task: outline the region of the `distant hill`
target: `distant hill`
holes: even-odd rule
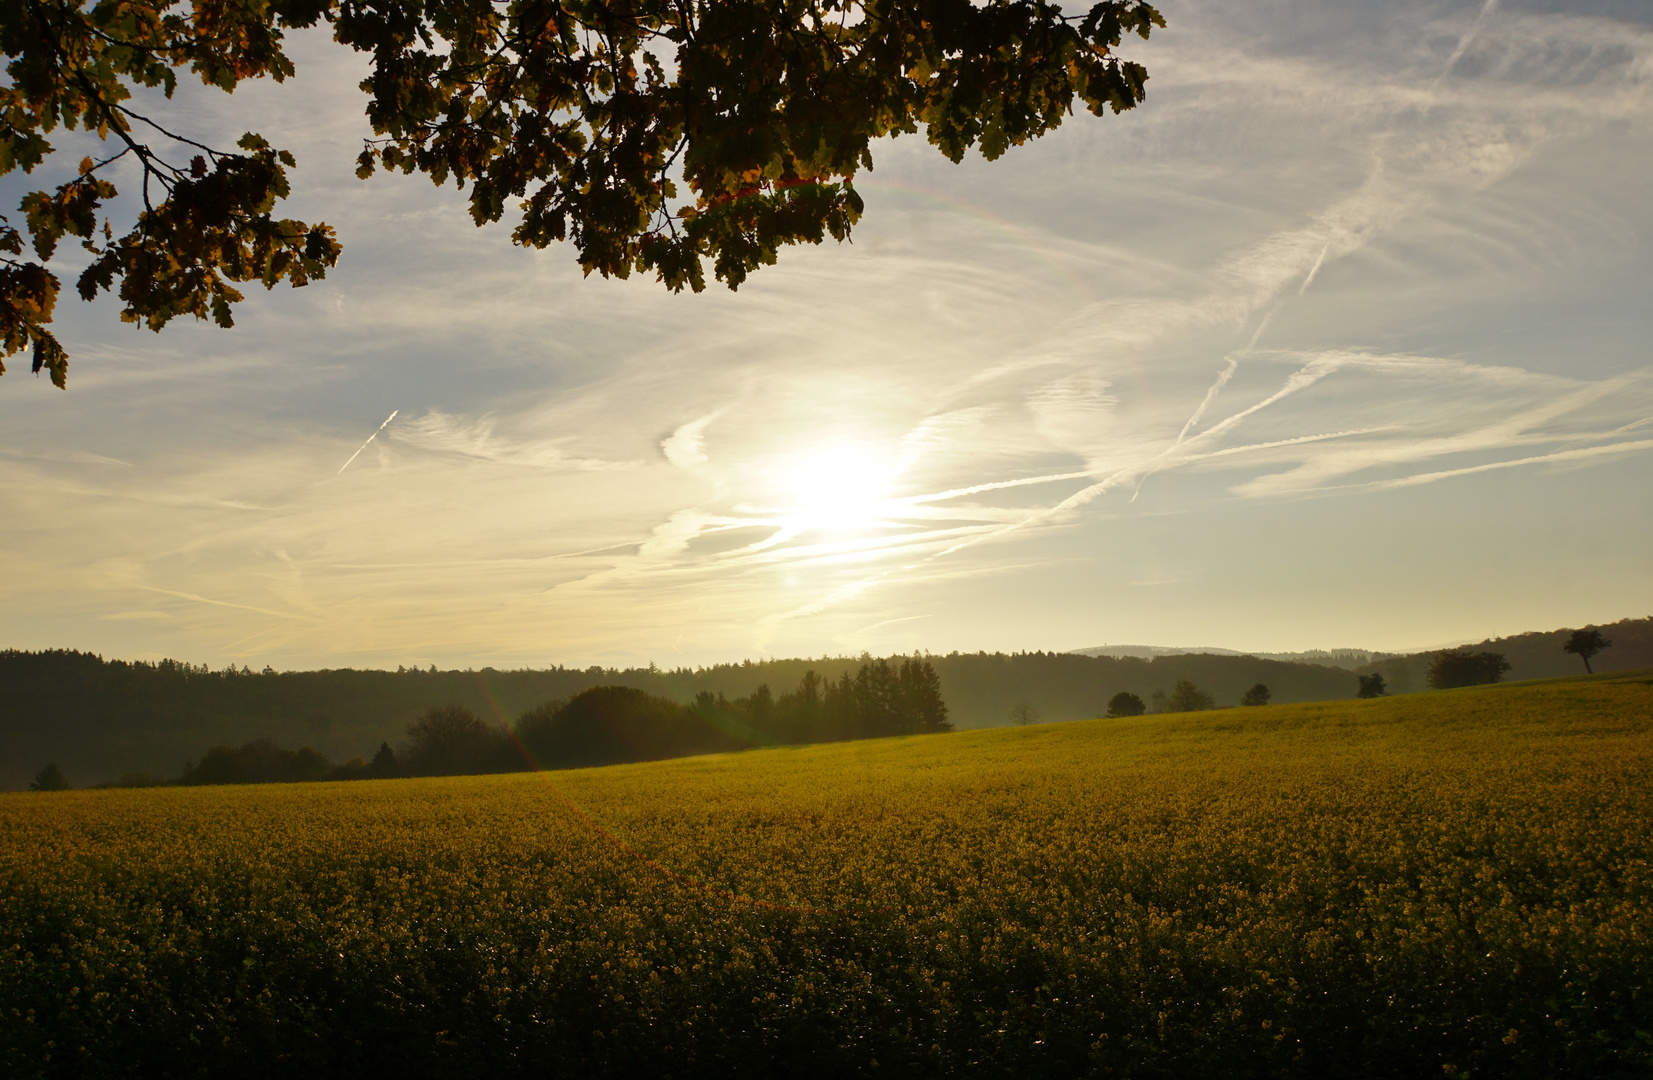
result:
[[[1310,663],[1353,670],[1397,654],[1385,653],[1361,649],[1311,650],[1285,653],[1259,652],[1247,653],[1230,649],[1210,647],[1195,648],[1133,645],[1102,645],[1073,651],[1078,655],[1147,658],[1178,655],[1201,654],[1232,656],[1251,656],[1261,659],[1298,663]]]
[[[19,790],[47,762],[58,762],[76,787],[112,780],[132,771],[173,778],[212,747],[268,738],[287,748],[309,745],[334,761],[370,756],[384,740],[399,746],[410,721],[428,707],[458,703],[491,722],[511,722],[528,709],[602,685],[628,686],[687,704],[701,691],[737,699],[767,684],[776,695],[794,689],[808,669],[832,680],[859,667],[861,658],[786,659],[667,671],[658,669],[432,670],[213,671],[175,661],[136,664],[73,651],[0,651],[0,790]],[[1092,718],[1104,713],[1108,699],[1123,689],[1147,699],[1186,678],[1228,706],[1256,682],[1268,684],[1277,703],[1353,697],[1356,676],[1335,668],[1232,655],[1192,654],[1142,659],[1055,653],[955,654],[932,657],[951,720],[960,730],[1005,725],[1011,710],[1025,703],[1045,722]]]
[[[1213,647],[1179,647],[1136,645],[1105,645],[1073,650],[1073,654],[1095,657],[1102,657],[1151,659],[1159,656],[1201,654],[1234,656],[1244,654],[1236,650]]]
[[[1574,627],[1490,639],[1463,647],[1471,651],[1489,651],[1503,654],[1511,665],[1505,681],[1516,681],[1585,673],[1585,666],[1578,656],[1564,652],[1562,647]],[[1612,645],[1590,661],[1595,672],[1611,672],[1653,667],[1653,616],[1582,628],[1599,629]],[[1397,657],[1389,657],[1361,666],[1358,673],[1382,673],[1391,692],[1404,693],[1425,689],[1429,664],[1440,649]]]
[[[1613,646],[1590,661],[1596,672],[1631,670],[1653,666],[1653,617],[1621,620],[1615,623],[1520,634],[1457,646],[1474,651],[1493,651],[1505,655],[1512,667],[1504,679],[1512,681],[1585,673],[1581,659],[1561,649],[1573,629],[1600,629]],[[1241,651],[1210,647],[1189,648],[1139,645],[1105,645],[1074,650],[1075,655],[1152,658],[1197,654],[1233,656],[1338,667],[1363,674],[1383,673],[1392,693],[1418,692],[1427,688],[1426,675],[1431,660],[1444,649],[1421,650],[1413,653],[1394,653],[1348,648],[1279,653]]]
[[[628,686],[687,704],[701,690],[737,699],[766,684],[777,694],[792,690],[808,669],[830,679],[859,667],[860,657],[784,659],[687,669],[400,670],[212,671],[175,661],[131,663],[73,651],[24,652],[0,650],[0,790],[20,790],[45,763],[56,761],[76,786],[114,780],[131,771],[172,778],[211,747],[267,738],[287,747],[311,746],[336,762],[371,754],[382,741],[400,745],[409,722],[430,706],[456,703],[493,722],[511,722],[528,709],[602,685]],[[1421,692],[1433,651],[1397,656],[1351,649],[1256,655],[1213,649],[1172,653],[1154,646],[1101,646],[1074,653],[954,654],[932,657],[952,721],[960,729],[1002,726],[1023,703],[1048,722],[1100,716],[1109,698],[1123,689],[1148,699],[1185,678],[1214,696],[1219,706],[1233,705],[1252,684],[1265,683],[1278,703],[1353,697],[1358,673],[1382,672],[1391,693]],[[1568,629],[1490,639],[1469,648],[1503,653],[1511,663],[1510,681],[1583,672],[1582,662],[1561,650]],[[1598,626],[1613,645],[1592,661],[1598,672],[1653,667],[1653,617]]]

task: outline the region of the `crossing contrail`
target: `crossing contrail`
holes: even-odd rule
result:
[[[1449,58],[1443,70],[1430,85],[1431,94],[1451,74],[1456,65],[1466,52],[1491,16],[1496,12],[1500,0],[1486,0],[1470,30],[1461,37],[1457,46]]]
[[[336,475],[341,475],[345,470],[376,437],[398,414],[399,410],[394,410],[379,427],[343,465]]]

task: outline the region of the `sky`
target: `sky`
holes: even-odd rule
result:
[[[177,322],[158,335],[120,323],[112,302],[60,301],[57,329],[72,357],[67,393],[15,363],[0,381],[0,646],[256,667],[700,665],[769,656],[1073,649],[1108,644],[1404,650],[1653,613],[1653,11],[1640,3],[1165,1],[1166,29],[1121,50],[1149,68],[1147,103],[1118,117],[1079,116],[996,162],[950,163],[919,137],[877,143],[853,243],[789,249],[736,291],[672,294],[654,281],[583,279],[570,248],[514,249],[505,225],[475,229],[460,194],[417,177],[353,177],[365,127],[360,60],[315,34],[293,38],[297,80],[183,95],[170,116],[224,142],[250,127],[299,157],[288,214],[335,225],[345,250],[337,270],[304,290],[250,291],[233,330]],[[42,179],[0,185],[8,205]]]

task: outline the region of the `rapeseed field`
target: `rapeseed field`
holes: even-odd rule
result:
[[[8,1077],[228,1076],[604,1076],[1631,1077],[1653,1073],[1653,681],[1646,675],[811,746],[564,773],[258,787],[118,790],[0,796],[0,1061]]]

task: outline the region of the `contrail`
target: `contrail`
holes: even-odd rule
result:
[[[1305,295],[1307,289],[1312,283],[1322,266],[1331,245],[1332,240],[1328,239],[1320,254],[1299,289],[1299,296]],[[1259,327],[1259,334],[1262,328]],[[1255,343],[1255,337],[1252,342]]]
[[[1230,357],[1224,370],[1219,374],[1202,401],[1180,431],[1172,448],[1174,450],[1182,445],[1190,430],[1198,423],[1214,400],[1231,379],[1238,367],[1238,357]],[[1257,332],[1261,333],[1261,325]],[[1251,350],[1248,344],[1247,351]]]
[[[397,415],[400,410],[394,410],[389,416],[349,459],[345,462],[336,475],[340,475],[367,447],[376,437]]]
[[[1166,456],[1180,448],[1191,431],[1203,417],[1217,396],[1226,386],[1236,372],[1240,357],[1252,352],[1262,334],[1282,304],[1276,303],[1262,318],[1241,354],[1227,358],[1227,365],[1210,388],[1202,401],[1180,431],[1172,447],[1160,457]],[[1332,240],[1328,239],[1299,289],[1299,296],[1303,296],[1322,266],[1331,246]],[[1133,502],[1149,475],[1158,470],[1151,468],[1139,478],[1133,498]],[[1488,7],[1494,6],[1498,0],[1488,0]]]
[[[1263,317],[1242,353],[1248,353],[1252,351],[1280,305],[1278,301]]]
[[[1444,69],[1430,85],[1430,93],[1433,94],[1440,84],[1448,77],[1480,32],[1487,21],[1496,10],[1500,0],[1486,0],[1471,28],[1460,40],[1456,48],[1449,58]]]
[[[1175,450],[1181,446],[1191,430],[1202,418],[1217,396],[1226,386],[1236,372],[1240,358],[1252,352],[1264,331],[1281,305],[1277,302],[1262,318],[1244,349],[1238,354],[1227,358],[1227,366],[1219,374],[1202,401],[1180,431],[1171,450]],[[1325,255],[1324,248],[1308,277],[1311,281]]]
[[[1172,447],[1160,453],[1148,462],[1121,468],[1047,509],[1037,511],[1020,520],[960,542],[929,557],[924,561],[932,561],[1058,515],[1068,510],[1088,502],[1118,485],[1141,477],[1162,467],[1161,463],[1179,447]],[[1266,399],[1230,416],[1188,440],[1190,446],[1209,442],[1241,423],[1249,416],[1300,390],[1312,385],[1340,368],[1341,364],[1316,360],[1307,364],[1288,378],[1282,388]]]

